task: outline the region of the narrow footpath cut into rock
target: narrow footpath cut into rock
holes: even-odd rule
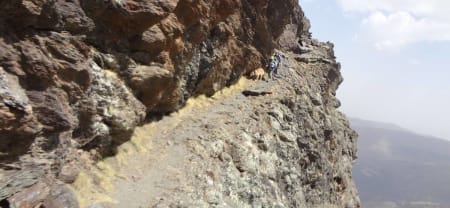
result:
[[[186,107],[177,112],[165,117],[159,121],[151,123],[136,129],[131,141],[119,147],[119,153],[114,157],[108,158],[97,164],[94,169],[99,169],[89,173],[84,173],[73,187],[79,192],[81,200],[87,200],[81,204],[87,205],[96,201],[104,201],[113,203],[117,207],[141,207],[163,199],[165,194],[173,194],[173,190],[187,191],[191,188],[195,188],[195,184],[187,184],[186,181],[193,181],[185,178],[191,175],[186,175],[193,166],[192,162],[199,159],[194,153],[196,148],[200,148],[205,137],[209,136],[210,131],[223,124],[233,127],[238,121],[243,123],[235,118],[246,118],[249,103],[245,103],[246,98],[240,93],[244,87],[256,87],[256,84],[243,78],[237,85],[222,91],[210,98],[202,96],[190,100]],[[100,180],[99,187],[95,187],[94,182],[88,180]]]
[[[351,129],[345,115],[338,111],[341,102],[336,98],[336,91],[343,80],[332,42],[322,42],[312,37],[310,22],[296,0],[147,0],[31,0],[9,1],[0,1],[0,207],[21,208],[128,208],[167,207],[198,208],[206,207],[360,208],[358,196],[352,177],[352,164],[356,158],[356,132]],[[263,67],[276,69],[280,60],[282,64],[274,80],[246,80],[243,76],[259,79],[267,75]]]
[[[306,80],[301,77],[299,72],[290,67],[293,63],[286,61],[279,70],[278,79],[267,81],[253,81],[243,78],[236,84],[217,93],[211,97],[200,96],[189,100],[184,108],[161,119],[136,129],[132,140],[120,146],[117,155],[107,158],[81,173],[77,180],[71,187],[77,194],[82,208],[92,205],[104,205],[110,207],[170,207],[174,206],[193,207],[306,207],[308,201],[307,190],[301,187],[310,180],[315,180],[318,186],[327,184],[328,176],[318,175],[308,175],[315,166],[321,166],[313,161],[303,167],[299,161],[307,152],[299,148],[299,137],[303,134],[297,123],[301,122],[294,111],[301,103],[295,103],[306,96],[299,86],[307,86]],[[321,203],[318,198],[320,206],[334,207],[328,199]],[[326,193],[311,192],[317,198],[326,197]],[[320,152],[317,157],[332,157],[325,152]],[[312,105],[312,101],[303,100],[304,105]],[[259,92],[251,95],[244,92]],[[344,171],[338,169],[326,171]]]

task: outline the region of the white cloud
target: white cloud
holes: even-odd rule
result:
[[[415,16],[428,17],[435,19],[446,20],[450,20],[450,1],[446,0],[337,0],[342,9],[347,12],[353,12],[368,13],[376,11],[381,11],[389,13],[394,13],[399,11],[403,11],[411,14]]]
[[[395,50],[409,44],[428,41],[450,41],[450,1],[446,0],[337,0],[342,9],[346,12],[359,14],[363,16],[361,24],[361,32],[357,35],[359,39],[370,42],[374,47],[380,50]]]
[[[361,29],[361,36],[372,42],[377,49],[381,50],[388,49],[395,49],[408,44],[426,41],[450,41],[450,24],[437,21],[427,18],[418,18],[411,15],[410,13],[401,11],[393,13],[387,15],[378,11],[372,13],[367,17],[362,20]]]

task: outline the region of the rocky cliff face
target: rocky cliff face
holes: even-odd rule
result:
[[[272,1],[266,0],[165,0],[145,1],[123,0],[16,0],[0,2],[0,166],[0,205],[15,207],[78,207],[80,194],[66,185],[74,182],[81,171],[90,167],[96,160],[117,154],[121,145],[131,139],[136,127],[152,120],[176,111],[184,106],[189,98],[200,95],[211,96],[225,87],[233,85],[244,75],[256,68],[267,65],[267,57],[276,49],[285,54],[280,80],[272,84],[263,82],[245,87],[252,90],[267,89],[271,94],[250,100],[237,93],[228,113],[239,112],[226,126],[211,127],[195,126],[195,117],[186,117],[192,128],[175,128],[158,138],[169,141],[178,138],[190,129],[203,129],[192,142],[177,142],[175,146],[186,152],[186,157],[198,162],[183,177],[189,181],[188,188],[197,186],[216,193],[212,201],[201,191],[189,194],[185,191],[174,191],[172,200],[165,202],[167,206],[176,205],[178,199],[189,196],[202,206],[307,207],[321,206],[358,207],[359,203],[351,177],[351,164],[355,157],[356,134],[349,127],[346,118],[335,109],[340,106],[334,92],[342,81],[339,64],[335,61],[332,44],[319,42],[312,39],[309,32],[309,23],[295,0]],[[209,182],[202,181],[195,175],[202,175],[207,170],[220,186],[202,187]],[[222,141],[219,160],[211,153],[214,141]],[[206,123],[224,122],[202,111],[198,115],[205,115]],[[255,128],[261,121],[265,125],[261,131]],[[267,165],[260,166],[268,156]],[[152,140],[156,138],[149,132],[148,137]],[[201,143],[205,148],[195,148]],[[250,121],[247,116],[256,117]]]

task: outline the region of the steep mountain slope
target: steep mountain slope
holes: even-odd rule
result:
[[[410,131],[391,125],[352,119],[352,127],[358,131],[360,138],[358,146],[358,160],[354,168],[355,180],[361,195],[361,199],[364,207],[431,207],[441,208],[450,206],[450,201],[448,197],[450,181],[448,177],[450,173],[450,142],[443,140],[427,136],[419,135]]]
[[[281,76],[278,80],[267,82],[263,81],[255,82],[243,79],[238,85],[219,93],[211,98],[196,98],[189,101],[187,107],[162,120],[137,129],[131,144],[126,143],[117,156],[91,168],[73,186],[85,204],[102,203],[117,203],[112,207],[168,207],[172,206],[207,207],[356,207],[358,203],[350,176],[351,163],[353,152],[346,152],[355,144],[350,140],[337,139],[349,133],[346,126],[338,123],[342,116],[337,111],[327,117],[328,124],[318,124],[313,122],[321,112],[320,106],[310,112],[314,105],[311,100],[304,100],[299,98],[311,92],[296,88],[292,83],[307,85],[297,72],[288,67],[296,65],[287,61],[280,71]],[[313,138],[314,134],[322,133],[326,128],[332,135],[325,141],[318,138]],[[266,95],[254,96],[243,96],[242,91],[266,92]],[[105,181],[103,186],[96,187],[92,181]],[[309,123],[309,128],[303,128],[302,123]],[[109,172],[112,170],[122,170],[118,172]],[[129,148],[138,150],[131,152]]]
[[[152,156],[160,152],[171,152],[165,159],[159,158],[143,163],[142,171],[149,174],[166,173],[169,166],[177,167],[191,191],[183,190],[184,185],[170,180],[165,186],[173,188],[166,205],[183,205],[185,197],[192,196],[192,203],[202,206],[231,206],[235,203],[244,206],[312,207],[317,206],[358,207],[359,203],[351,176],[351,163],[355,159],[356,135],[343,115],[336,110],[340,104],[334,94],[342,79],[339,65],[335,60],[332,43],[321,43],[310,37],[309,24],[296,0],[271,1],[267,0],[163,0],[150,1],[118,0],[103,1],[91,0],[16,0],[0,2],[0,163],[0,205],[14,207],[78,207],[106,201],[101,198],[129,198],[126,192],[120,192],[114,197],[108,189],[115,187],[141,187],[137,184],[126,182],[121,183],[111,165],[104,164],[103,160],[130,162],[141,158],[123,159],[120,153],[131,143],[136,149],[129,151],[150,151]],[[172,119],[191,97],[212,96],[225,87],[235,85],[243,76],[258,67],[264,67],[275,48],[287,56],[282,69],[284,78],[274,83],[259,83],[256,88],[242,89],[258,94],[260,88],[272,92],[260,98],[244,99],[239,91],[222,102],[231,104],[225,108],[225,114],[239,113],[231,117],[215,110],[205,111],[202,106],[195,106],[193,110],[197,114]],[[205,192],[206,183],[198,178],[205,174],[216,179],[219,186],[211,186],[214,204]],[[165,121],[172,127],[157,127],[166,131],[145,131],[135,128],[144,124],[163,126]],[[136,140],[130,140],[137,131],[156,147],[135,144]],[[214,152],[221,145],[228,156],[218,160]],[[125,167],[124,178],[134,178],[133,173]],[[160,197],[158,190],[151,187],[149,196]],[[93,183],[84,194],[80,185]],[[226,107],[221,103],[213,105],[219,109]],[[266,172],[254,167],[268,166]],[[192,135],[191,141],[183,135]],[[166,147],[167,141],[175,146]],[[218,140],[218,147],[211,142]]]

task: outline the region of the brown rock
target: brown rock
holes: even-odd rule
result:
[[[166,38],[164,34],[158,25],[154,25],[137,38],[132,43],[132,47],[138,50],[150,53],[154,55],[156,55],[160,53],[160,52],[164,50],[166,41]]]
[[[49,189],[48,185],[42,182],[40,182],[30,187],[25,189],[9,198],[8,201],[11,208],[34,208],[41,204],[48,195],[49,193]]]
[[[73,164],[65,164],[67,165],[63,165],[58,175],[58,179],[66,183],[73,183],[76,179],[80,171],[78,167]]]
[[[138,99],[146,106],[148,112],[155,111],[154,107],[157,106],[160,101],[165,98],[165,96],[176,88],[176,86],[173,80],[173,74],[169,71],[163,68],[156,66],[147,66],[139,65],[131,70],[130,85],[137,94]],[[171,106],[165,106],[169,108]]]
[[[297,35],[297,34],[299,30],[298,25],[292,24],[288,24],[290,25],[286,25],[286,29],[283,32],[278,39],[278,43],[282,49],[287,50],[293,51],[296,50],[299,39],[299,38]]]
[[[0,163],[7,162],[3,167],[22,169],[17,176],[0,183],[0,200],[18,194],[14,202],[34,205],[43,195],[29,201],[24,197],[36,192],[26,190],[42,179],[44,174],[35,175],[31,167],[42,167],[48,177],[71,183],[79,171],[68,164],[78,159],[76,151],[92,151],[100,158],[105,155],[114,153],[115,147],[129,140],[135,127],[141,124],[147,114],[174,112],[191,96],[201,94],[211,95],[237,81],[243,75],[260,66],[266,65],[267,56],[271,54],[275,48],[292,52],[304,52],[304,48],[311,49],[315,53],[299,55],[302,68],[296,72],[301,74],[307,67],[312,75],[297,81],[311,89],[295,88],[298,94],[316,96],[321,103],[314,108],[315,100],[294,100],[300,104],[294,109],[303,109],[302,118],[311,114],[315,120],[310,124],[321,124],[321,108],[335,107],[338,101],[334,96],[336,88],[342,80],[330,44],[323,44],[311,39],[309,31],[309,23],[295,0],[272,1],[266,0],[222,0],[218,1],[198,0],[69,0],[16,0],[0,2]],[[64,186],[54,185],[44,203],[43,207],[77,207],[75,196]],[[305,125],[303,136],[302,151],[322,139],[323,129],[320,125],[314,130]],[[311,199],[311,204],[318,203],[331,189],[317,190],[312,186],[303,194]],[[287,190],[276,195],[291,194],[285,198],[297,195],[292,184],[302,182],[290,176],[285,178]],[[247,173],[252,172],[253,163],[243,153],[238,165]],[[320,170],[307,169],[312,162],[306,165],[304,172],[311,171],[314,177],[303,179],[310,184],[316,183]],[[312,161],[327,157],[307,150],[302,157]],[[262,194],[249,190],[242,197],[248,201]],[[212,196],[210,202],[219,202],[219,198]],[[308,122],[300,120],[294,123],[302,124]],[[296,159],[292,159],[293,165],[297,167]],[[292,200],[292,206],[301,204]],[[283,91],[293,92],[290,87]],[[262,204],[256,201],[253,207]],[[256,189],[258,186],[244,186]],[[350,198],[356,198],[348,191]],[[288,81],[293,76],[285,76]],[[275,204],[266,204],[269,208]],[[283,124],[292,128],[296,126]]]
[[[184,25],[182,25],[179,21],[178,17],[174,14],[171,14],[162,20],[161,21],[160,26],[161,24],[161,28],[164,33],[167,36],[173,40],[174,37],[181,35],[184,29]]]
[[[89,17],[96,20],[96,22],[99,22],[110,31],[107,33],[113,37],[119,37],[123,35],[122,37],[132,37],[146,30],[151,26],[156,24],[173,10],[176,4],[177,0],[163,1],[137,1],[133,0],[123,1],[99,1],[81,0],[82,5]]]
[[[69,31],[73,33],[84,33],[89,32],[93,30],[95,26],[93,20],[86,16],[84,11],[80,5],[80,0],[65,1],[63,0],[58,0],[53,2],[47,2],[42,9],[42,14],[39,19],[37,23],[37,27],[47,29],[51,28],[57,31]]]
[[[25,153],[33,140],[33,135],[37,134],[42,128],[37,121],[33,114],[32,108],[24,91],[20,86],[17,77],[6,72],[0,66],[0,143],[0,158],[12,158],[15,156]]]
[[[0,201],[7,198],[12,196],[30,187],[39,182],[44,175],[44,173],[40,168],[30,167],[25,170],[21,170],[10,173],[8,175],[4,176],[0,179]]]
[[[190,95],[201,94],[211,95],[222,88],[235,82],[239,77],[253,69],[264,64],[264,56],[270,53],[277,40],[283,48],[297,37],[308,37],[308,23],[294,0],[275,3],[268,1],[241,1],[233,0],[213,1],[163,0],[153,1],[99,1],[81,0],[68,1],[18,0],[0,2],[0,24],[0,48],[0,64],[6,72],[17,76],[18,89],[23,88],[32,111],[24,113],[22,117],[5,104],[0,107],[5,123],[2,132],[10,131],[5,138],[16,135],[28,135],[26,144],[20,146],[20,139],[3,139],[5,147],[10,145],[27,147],[39,130],[39,122],[45,126],[42,138],[52,137],[58,143],[63,131],[69,147],[72,142],[77,146],[92,144],[92,148],[101,144],[106,149],[120,137],[125,141],[132,130],[142,120],[144,111],[160,113],[175,111]],[[116,80],[102,76],[94,78],[94,73],[103,74],[92,67],[91,62],[95,55],[91,51],[101,51],[108,54],[113,54],[110,61],[98,64],[103,68],[115,70],[119,76]],[[151,69],[140,69],[134,66],[137,61]],[[147,110],[134,98],[133,94],[146,105]],[[123,86],[122,78],[126,80],[127,86]],[[28,148],[21,148],[22,155]],[[121,89],[113,93],[112,88]],[[134,92],[127,92],[129,86]],[[276,21],[276,28],[271,28]]]
[[[41,14],[42,8],[46,1],[44,0],[20,0],[7,2],[4,1],[0,3],[0,17],[12,25],[20,27],[24,27],[32,25],[36,23],[40,14]]]
[[[31,91],[27,92],[27,94],[33,107],[33,111],[36,113],[38,121],[44,125],[44,129],[49,132],[60,131],[64,131],[68,130],[77,123],[77,119],[72,116],[71,110],[69,105],[68,107],[68,98],[64,91],[57,89],[50,89],[47,91]]]

